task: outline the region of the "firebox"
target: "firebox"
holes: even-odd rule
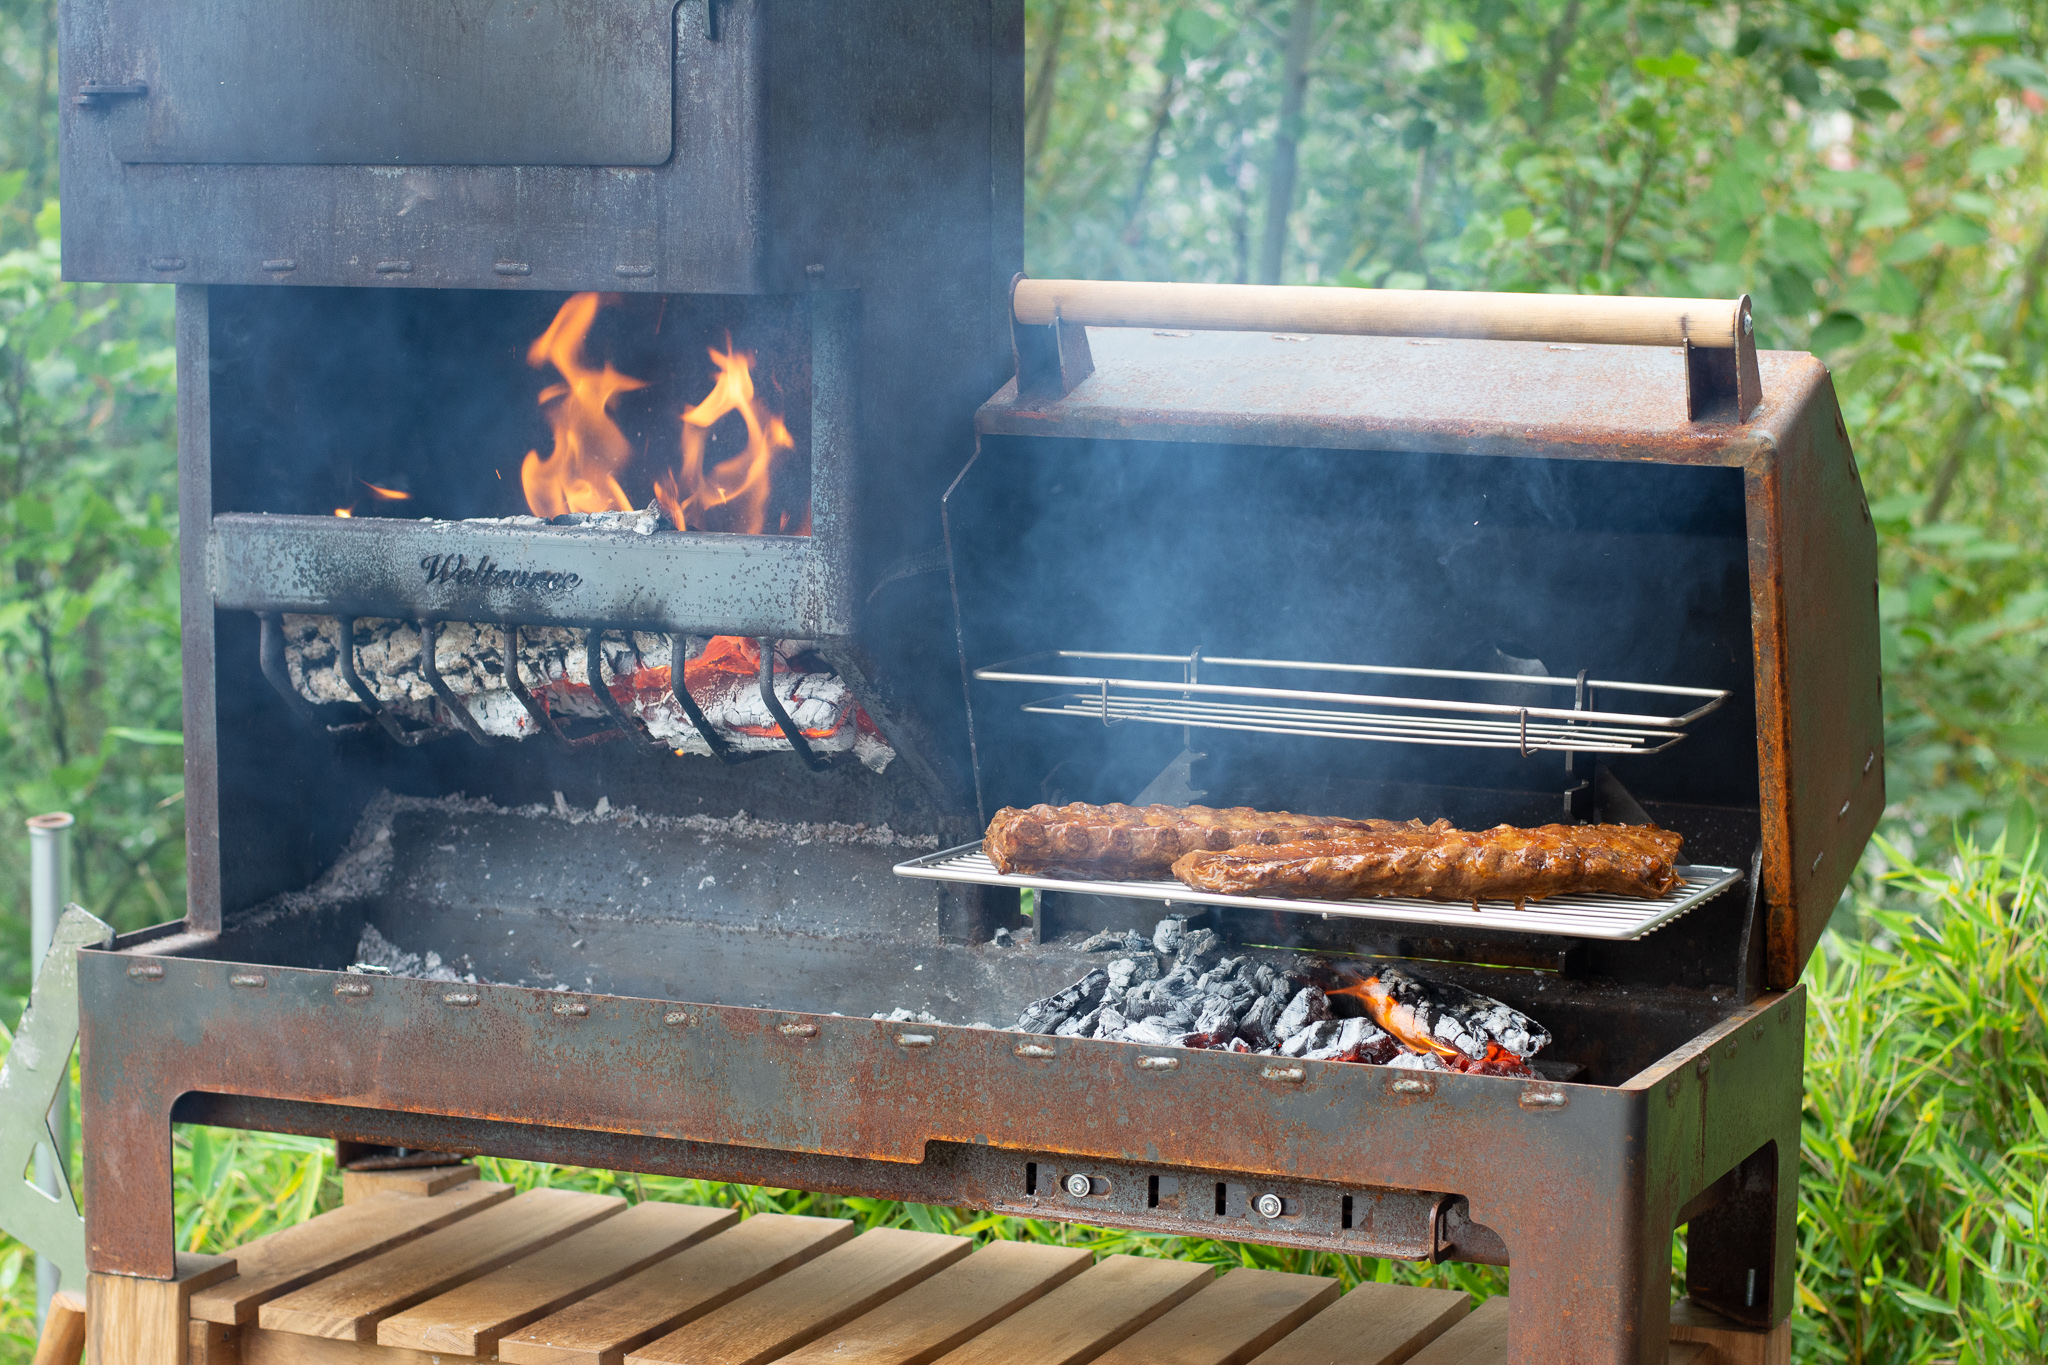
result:
[[[1803,1018],[1797,977],[1882,807],[1872,528],[1825,367],[1806,355],[1756,353],[1747,303],[1098,284],[1021,279],[1022,8],[1012,0],[808,7],[745,0],[638,6],[572,0],[395,18],[376,5],[67,2],[64,51],[65,267],[74,278],[177,280],[190,916],[81,955],[90,1265],[98,1275],[172,1275],[168,1124],[198,1122],[906,1199],[1360,1254],[1511,1265],[1518,1359],[1652,1362],[1664,1353],[1672,1230],[1689,1227],[1691,1295],[1754,1325],[1789,1313]],[[1132,800],[1463,824],[1656,823],[1686,841],[1671,894],[1483,902],[1292,899],[1001,873],[976,845],[999,806]],[[1462,1074],[1019,1029],[1103,963],[1096,948],[1190,940],[1254,973],[1324,979],[1389,962],[1524,1011],[1555,1038],[1529,1075]]]

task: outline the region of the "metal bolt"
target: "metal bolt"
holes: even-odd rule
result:
[[[1056,1055],[1055,1049],[1046,1045],[1034,1043],[1022,1043],[1013,1048],[1013,1054],[1021,1058],[1032,1059],[1049,1059]]]
[[[1741,314],[1741,320],[1742,330],[1744,335],[1751,335],[1753,332],[1753,316],[1746,311]]]
[[[664,1015],[664,1024],[670,1026],[687,1026],[694,1021],[693,1016],[688,1011],[671,1011]]]
[[[164,974],[162,963],[150,962],[131,964],[126,971],[131,980],[146,982],[160,980]]]
[[[1403,1094],[1430,1095],[1434,1090],[1433,1084],[1428,1080],[1412,1077],[1401,1077],[1390,1082],[1390,1088],[1394,1093]]]
[[[1284,1202],[1278,1194],[1268,1193],[1258,1196],[1253,1206],[1259,1214],[1269,1219],[1279,1218],[1284,1210]]]
[[[1139,1059],[1137,1063],[1139,1069],[1154,1071],[1164,1071],[1177,1069],[1180,1065],[1180,1060],[1174,1057],[1154,1056],[1146,1056]]]
[[[557,1016],[576,1017],[586,1017],[589,1013],[589,1007],[587,1003],[579,1001],[556,1001],[553,1006],[553,1011]]]
[[[896,1041],[899,1046],[905,1048],[923,1048],[932,1046],[935,1040],[933,1035],[923,1034],[903,1033],[898,1035]]]
[[[1306,1068],[1301,1066],[1269,1065],[1261,1068],[1261,1075],[1264,1079],[1288,1082],[1302,1082],[1306,1076]]]
[[[791,1022],[779,1026],[779,1031],[786,1036],[806,1038],[814,1037],[818,1035],[819,1030],[816,1024]]]
[[[252,989],[264,989],[267,984],[267,978],[264,974],[248,972],[237,972],[230,975],[229,982],[231,986]]]
[[[344,979],[336,982],[333,988],[334,995],[343,998],[365,998],[371,995],[372,989],[368,982]]]
[[[1065,1183],[1067,1191],[1071,1196],[1078,1198],[1088,1197],[1092,1191],[1092,1183],[1089,1177],[1084,1174],[1076,1173],[1068,1177]]]
[[[468,1007],[477,1005],[480,1001],[480,993],[472,991],[457,991],[444,993],[443,998],[445,1004],[456,1007]]]

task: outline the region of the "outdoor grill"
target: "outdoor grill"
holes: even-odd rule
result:
[[[760,0],[544,1],[474,19],[356,2],[70,0],[64,8],[64,254],[70,278],[177,281],[190,914],[80,957],[89,1262],[98,1274],[173,1276],[170,1123],[318,1134],[407,1153],[479,1153],[865,1195],[1374,1256],[1511,1264],[1518,1360],[1662,1361],[1673,1228],[1688,1226],[1690,1295],[1736,1321],[1767,1327],[1790,1313],[1803,1016],[1798,978],[1883,806],[1873,530],[1827,371],[1809,355],[1755,351],[1747,304],[1028,281],[1021,269],[1022,9],[1015,0],[788,6]],[[1215,804],[1456,823],[1655,822],[1686,837],[1681,884],[1662,900],[1304,902],[997,873],[976,845],[998,806],[1204,797]],[[1524,1010],[1556,1034],[1535,1080],[1059,1038],[1004,1027],[1099,962],[1079,942],[1181,916],[1243,953],[1326,968],[1396,959]]]

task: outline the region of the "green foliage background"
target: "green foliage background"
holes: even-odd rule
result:
[[[2048,1360],[2048,1012],[2042,1004],[2048,896],[2030,859],[2048,764],[2048,457],[2037,434],[2048,393],[2048,324],[2039,315],[2048,254],[2048,4],[1943,7],[1923,0],[1029,0],[1027,263],[1034,274],[1755,297],[1765,344],[1816,351],[1832,365],[1881,535],[1889,808],[1885,836],[1812,968],[1798,1359],[1831,1361]],[[54,0],[0,0],[0,693],[0,792],[9,822],[52,807],[80,812],[74,897],[124,927],[183,913],[169,290],[64,285],[56,269]],[[323,1144],[197,1129],[180,1135],[181,1245],[216,1249],[331,1204],[339,1191]],[[909,1207],[500,1163],[504,1178],[813,1211],[847,1208],[872,1221],[1127,1245],[1126,1235]],[[1158,1252],[1319,1270],[1347,1280],[1434,1273],[1484,1294],[1503,1286],[1498,1272],[1299,1257],[1230,1243],[1145,1243]],[[0,917],[0,1018],[12,1019],[26,990],[25,839],[0,837],[0,877],[25,911]],[[27,1258],[0,1237],[0,1361],[26,1360]]]

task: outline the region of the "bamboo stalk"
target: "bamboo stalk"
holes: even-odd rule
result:
[[[1534,341],[1585,344],[1679,346],[1687,342],[1706,349],[1733,349],[1748,315],[1748,298],[1730,300],[1280,286],[1026,279],[1018,280],[1012,298],[1017,323],[1046,326],[1058,320],[1085,326],[1229,330]]]

